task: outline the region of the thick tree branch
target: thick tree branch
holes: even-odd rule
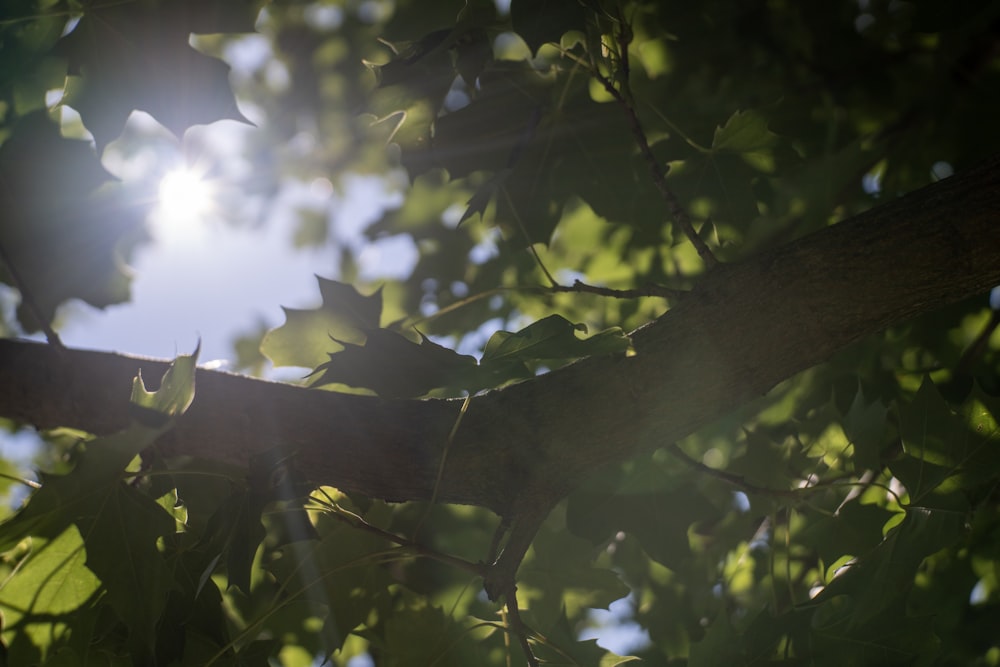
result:
[[[716,267],[689,297],[653,323],[633,333],[636,357],[589,359],[548,375],[473,399],[451,444],[437,491],[437,501],[482,505],[508,517],[536,517],[597,467],[631,457],[637,450],[668,444],[767,391],[781,381],[824,360],[842,347],[893,324],[985,291],[1000,282],[1000,160],[1000,158],[746,262]],[[296,467],[312,481],[395,501],[432,498],[444,448],[463,401],[395,401],[317,391],[204,370],[198,372],[195,403],[159,446],[164,455],[209,457],[245,466],[251,455],[280,446],[293,454]],[[141,367],[145,378],[156,378],[166,367],[164,362],[108,353],[55,349],[38,343],[0,340],[0,414],[42,427],[71,426],[102,434],[125,426],[130,380]]]

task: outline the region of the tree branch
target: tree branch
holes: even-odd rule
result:
[[[438,502],[481,505],[505,517],[533,517],[539,507],[549,507],[600,466],[628,459],[638,451],[670,443],[766,392],[779,382],[826,359],[841,348],[890,325],[986,291],[1000,280],[1000,157],[986,164],[745,262],[720,265],[700,280],[695,291],[655,322],[632,333],[635,356],[590,358],[544,376],[473,398],[449,448],[447,465],[437,485],[440,452],[459,414],[462,400],[391,400],[334,393],[257,380],[216,371],[198,370],[195,403],[158,445],[163,455],[211,458],[245,466],[252,455],[278,447],[293,453],[292,463],[309,481],[392,501],[429,500],[435,493]],[[126,426],[131,379],[141,367],[145,378],[156,378],[167,368],[164,361],[82,350],[57,350],[42,344],[0,340],[0,415],[41,427],[69,426],[104,434]]]

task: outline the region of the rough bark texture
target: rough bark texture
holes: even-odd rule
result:
[[[1000,282],[1000,158],[979,168],[936,184],[746,262],[716,267],[690,296],[653,323],[633,333],[636,357],[588,359],[554,373],[473,399],[450,448],[437,497],[438,501],[481,505],[511,518],[542,515],[584,476],[603,465],[628,458],[639,449],[670,443],[768,390],[777,383],[828,358],[835,351],[889,325],[985,291]],[[294,454],[294,465],[311,481],[394,501],[431,498],[445,442],[459,412],[460,401],[398,401],[334,394],[200,369],[193,406],[159,445],[164,455],[208,457],[244,466],[253,454],[279,447]],[[4,340],[0,342],[0,414],[43,428],[64,425],[104,434],[127,424],[130,380],[141,367],[145,379],[160,377],[167,364],[161,361],[107,353],[57,349],[37,343]]]

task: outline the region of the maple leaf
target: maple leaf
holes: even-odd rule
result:
[[[67,102],[78,111],[101,149],[118,135],[132,110],[146,111],[179,137],[189,126],[227,119],[248,122],[238,110],[228,80],[229,65],[203,54],[188,45],[191,32],[253,29],[252,17],[242,2],[234,6],[250,18],[245,22],[237,21],[233,12],[220,13],[220,3],[177,2],[161,8],[143,3],[124,3],[87,11],[74,30],[57,45],[57,52],[67,58],[69,74],[83,76],[79,86],[72,86]]]
[[[0,242],[25,288],[30,292],[38,312],[31,314],[23,304],[17,317],[29,331],[40,325],[35,316],[50,320],[59,304],[75,296],[96,307],[102,307],[129,299],[129,275],[121,268],[131,248],[142,236],[144,207],[131,200],[125,188],[111,183],[112,177],[102,166],[89,142],[64,138],[46,112],[38,110],[18,120],[10,137],[0,148],[0,207],[5,212],[4,223],[0,228]],[[14,285],[13,277],[0,268],[0,280]]]

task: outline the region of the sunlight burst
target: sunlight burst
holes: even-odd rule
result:
[[[195,170],[185,167],[180,167],[166,173],[160,181],[158,195],[158,209],[165,222],[174,225],[195,225],[203,221],[213,208],[214,199],[212,186]]]

